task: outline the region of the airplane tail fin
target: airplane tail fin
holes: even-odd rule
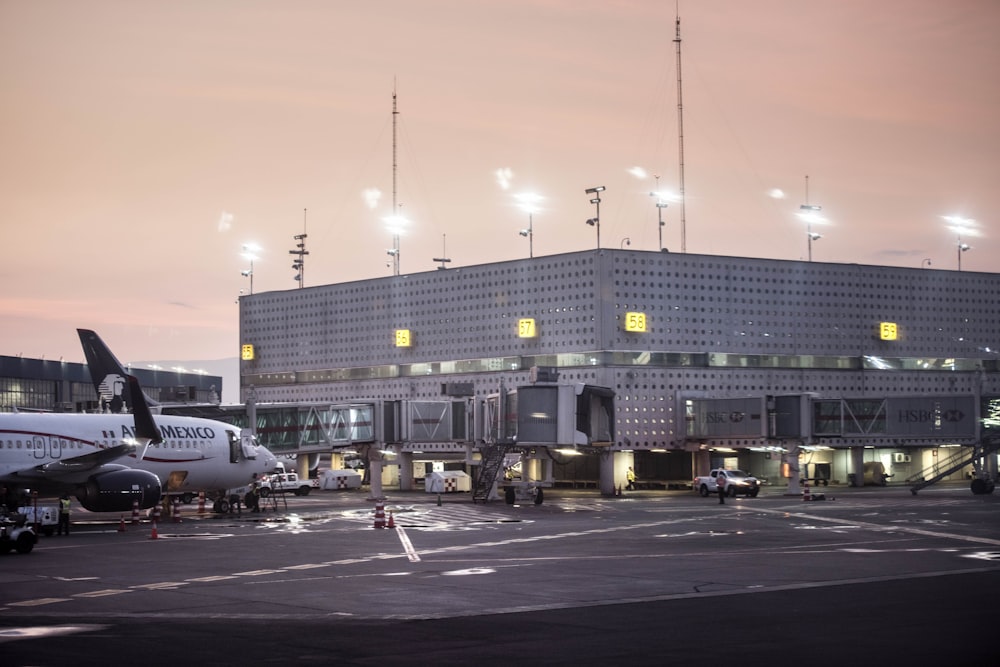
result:
[[[143,460],[149,444],[157,444],[163,441],[162,437],[156,425],[137,378],[128,374],[127,379],[129,394],[135,426],[135,438],[140,444],[141,448],[137,454],[138,460]]]
[[[97,333],[91,330],[77,329],[78,333],[95,389],[100,399],[102,409],[115,413],[124,412],[126,407],[134,410],[134,405],[129,394],[126,370]],[[152,401],[146,399],[147,406]]]

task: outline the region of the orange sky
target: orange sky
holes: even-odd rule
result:
[[[545,197],[533,218],[535,256],[593,248],[596,242],[587,188],[604,184],[600,235],[604,247],[658,248],[653,177],[640,180],[627,171],[636,165],[661,176],[661,190],[677,191],[678,159],[674,3],[653,0],[439,0],[405,1],[109,0],[0,1],[0,282],[0,354],[83,360],[75,328],[94,328],[123,359],[215,359],[236,356],[239,292],[249,288],[241,246],[259,244],[254,291],[294,289],[290,254],[308,208],[306,286],[386,276],[392,238],[381,220],[392,211],[392,87],[399,93],[398,200],[410,226],[400,241],[402,273],[432,270],[443,252],[458,266],[527,257],[527,215],[514,204],[514,193],[534,192]],[[688,0],[682,3],[687,252],[801,260],[808,252],[804,225],[795,215],[808,192],[828,219],[812,249],[817,261],[956,269],[958,239],[940,216],[953,213],[977,220],[980,233],[962,259],[964,271],[1000,270],[1000,85],[1000,4],[994,0]],[[665,210],[665,246],[680,251],[679,206]],[[369,209],[361,194],[370,187],[383,192],[377,209]],[[501,167],[512,172],[506,191],[495,177]],[[785,201],[767,197],[773,187],[787,192]]]

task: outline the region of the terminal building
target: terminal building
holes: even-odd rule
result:
[[[1000,425],[1000,274],[606,249],[602,249],[244,296],[240,297],[241,399],[258,406],[297,406],[299,427],[308,416],[361,403],[375,407],[373,420],[382,421],[385,403],[468,405],[514,387],[531,385],[539,370],[558,373],[558,383],[610,388],[615,397],[609,441],[546,449],[543,465],[525,471],[558,485],[600,488],[603,493],[621,487],[631,466],[641,485],[670,488],[718,466],[736,467],[797,492],[800,478],[815,483],[885,484],[968,479],[981,470],[997,477],[996,435]],[[443,437],[408,441],[373,428],[370,435],[403,470],[401,480],[408,485],[411,465],[447,461],[475,465],[482,434],[456,428]],[[314,443],[323,446],[322,424]]]
[[[18,356],[0,356],[0,412],[27,411],[66,412],[92,412],[100,410],[100,402],[86,364],[52,360],[26,358]],[[160,403],[201,403],[218,404],[222,389],[222,377],[182,371],[160,369],[128,368],[129,372],[137,377],[147,398]]]

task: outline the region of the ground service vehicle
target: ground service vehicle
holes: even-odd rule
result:
[[[26,516],[18,514],[8,516],[4,515],[0,516],[0,554],[6,554],[13,550],[23,554],[31,552],[38,539],[32,528],[26,524]]]
[[[284,492],[291,492],[298,496],[303,496],[308,495],[312,488],[318,488],[318,480],[300,479],[296,472],[277,472],[263,477],[259,482],[260,494],[263,497],[267,497],[273,492],[281,491]]]
[[[727,496],[734,497],[741,494],[750,497],[756,497],[760,489],[760,483],[756,478],[740,470],[712,469],[709,475],[696,477],[693,481],[692,487],[703,497],[718,493],[718,485],[722,485]]]
[[[55,506],[43,506],[24,506],[17,508],[17,514],[24,515],[26,519],[25,523],[46,536],[53,535],[58,524],[58,508]]]

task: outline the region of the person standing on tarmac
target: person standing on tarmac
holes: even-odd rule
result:
[[[717,472],[716,481],[719,500],[719,504],[725,504],[725,496],[726,492],[725,485],[725,475],[721,470]]]
[[[69,529],[71,502],[67,493],[63,493],[59,501],[59,511],[57,531],[57,535],[62,535],[64,530],[66,535],[69,536]]]
[[[626,490],[630,491],[635,490],[636,475],[632,467],[630,466],[627,471],[626,476],[627,481]]]

